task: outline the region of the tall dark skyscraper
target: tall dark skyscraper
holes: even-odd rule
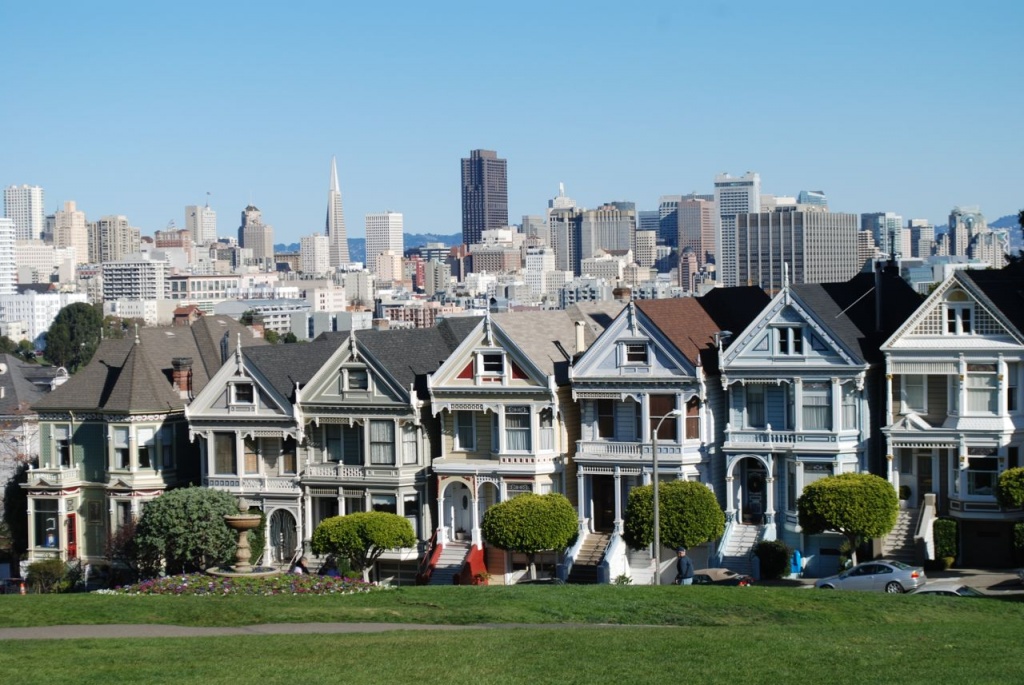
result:
[[[495,151],[487,150],[471,150],[470,157],[461,159],[462,179],[462,239],[465,244],[479,243],[482,231],[508,225],[507,160],[498,158]]]

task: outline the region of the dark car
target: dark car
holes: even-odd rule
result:
[[[944,580],[930,582],[926,585],[913,591],[911,595],[926,594],[944,596],[977,597],[985,597],[986,595],[973,587],[963,584],[955,580]]]
[[[815,583],[815,587],[823,589],[881,591],[898,594],[911,591],[924,585],[927,581],[923,568],[906,564],[897,560],[879,560],[861,563],[837,575],[820,579]]]
[[[693,582],[694,585],[709,585],[742,586],[749,586],[754,584],[754,578],[748,575],[740,574],[725,568],[708,568],[694,571]]]

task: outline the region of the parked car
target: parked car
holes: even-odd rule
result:
[[[924,586],[915,590],[910,594],[924,594],[946,596],[977,597],[982,597],[987,596],[978,590],[970,586],[961,583],[955,580],[942,580],[938,581],[933,581]]]
[[[1020,580],[1023,585],[1024,583],[1024,569],[1020,569],[1017,573]]]
[[[694,571],[693,582],[694,585],[705,585],[748,586],[754,584],[754,578],[748,575],[740,574],[725,568],[708,568]]]
[[[21,594],[24,581],[22,579],[14,578],[8,579],[0,579],[0,594]]]
[[[896,594],[907,592],[923,586],[927,581],[923,568],[909,565],[895,560],[878,560],[861,563],[836,575],[820,579],[815,584],[816,588],[827,589],[881,591]]]

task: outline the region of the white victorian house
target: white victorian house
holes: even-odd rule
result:
[[[994,494],[999,476],[1004,470],[1021,465],[1021,445],[1024,440],[1024,411],[1020,405],[1024,354],[1024,302],[1021,298],[1024,276],[1018,264],[1001,270],[956,271],[930,294],[918,310],[882,345],[886,367],[884,430],[889,479],[909,496],[910,505],[921,508],[921,538],[930,545],[929,524],[935,516],[950,516],[959,522],[959,563],[981,566],[1006,566],[1012,562],[1013,523],[1024,519],[1024,512],[1000,508]]]

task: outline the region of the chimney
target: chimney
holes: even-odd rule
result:
[[[190,399],[192,392],[192,369],[193,359],[190,357],[177,357],[172,359],[172,383],[182,399]]]
[[[580,354],[584,352],[586,348],[585,337],[585,324],[581,321],[575,321],[575,333],[576,355]]]

